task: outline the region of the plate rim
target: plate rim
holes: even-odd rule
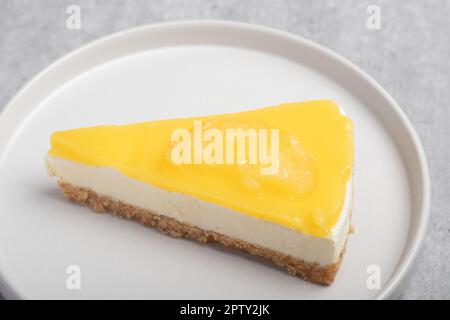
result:
[[[89,42],[59,58],[39,72],[23,85],[16,94],[12,96],[0,114],[0,125],[4,120],[7,114],[11,113],[17,101],[36,83],[45,75],[72,58],[86,51],[91,50],[100,45],[119,37],[129,36],[135,33],[148,31],[152,29],[199,27],[207,28],[209,26],[225,28],[239,28],[254,32],[285,38],[320,52],[335,63],[339,63],[361,78],[381,96],[396,114],[405,127],[407,133],[413,144],[419,162],[420,176],[420,182],[422,186],[420,212],[416,230],[414,236],[405,248],[406,252],[395,269],[390,278],[378,292],[374,299],[387,299],[392,295],[402,282],[410,269],[418,254],[424,241],[430,215],[430,201],[431,195],[430,178],[426,155],[419,137],[412,124],[404,112],[387,91],[362,69],[339,54],[324,46],[302,37],[285,31],[266,26],[246,22],[222,20],[199,19],[201,20],[186,20],[152,23],[125,29],[99,38]],[[5,298],[20,299],[19,291],[7,279],[0,263],[0,289]],[[4,158],[3,153],[8,147],[8,143],[0,147],[0,159]],[[18,130],[16,126],[12,130]]]

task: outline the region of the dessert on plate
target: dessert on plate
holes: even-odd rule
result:
[[[58,177],[58,184],[70,200],[90,207],[98,212],[108,212],[126,219],[134,220],[148,227],[154,227],[171,236],[189,238],[205,243],[216,242],[268,259],[295,275],[311,282],[328,285],[333,282],[342,260],[350,227],[352,187],[353,147],[353,124],[334,102],[326,100],[284,104],[231,114],[144,122],[132,124],[89,127],[55,132],[51,137],[51,148],[46,156],[46,165],[50,175]]]

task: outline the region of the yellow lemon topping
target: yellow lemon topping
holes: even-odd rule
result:
[[[353,126],[351,121],[341,113],[337,105],[330,100],[286,104],[232,114],[147,122],[117,126],[99,126],[55,132],[51,138],[51,148],[49,155],[88,165],[114,168],[129,177],[172,192],[178,192],[252,216],[319,237],[328,237],[338,220],[345,201],[347,185],[350,179],[353,162]],[[243,134],[241,141],[235,132]]]

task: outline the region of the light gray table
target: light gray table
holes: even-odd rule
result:
[[[220,19],[250,22],[285,30],[312,40],[332,49],[347,58],[366,71],[390,93],[410,118],[419,134],[425,147],[431,171],[432,185],[432,214],[426,241],[400,297],[404,299],[427,299],[450,298],[450,172],[449,168],[450,160],[450,1],[404,1],[330,0],[326,1],[300,0],[131,0],[60,0],[0,0],[0,111],[11,97],[34,75],[56,59],[81,45],[108,34],[134,26],[164,21],[184,19]],[[366,25],[367,15],[366,10],[369,5],[377,5],[381,10],[381,30],[369,30]],[[68,5],[78,5],[81,9],[81,30],[69,30],[66,26]]]

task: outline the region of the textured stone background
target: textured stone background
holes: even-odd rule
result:
[[[158,22],[185,19],[220,19],[250,22],[285,30],[312,40],[332,49],[347,58],[366,71],[390,93],[411,119],[423,142],[431,169],[432,187],[432,215],[424,247],[412,270],[411,275],[400,297],[404,299],[427,299],[450,298],[450,169],[450,125],[450,89],[450,1],[410,0],[397,1],[335,0],[322,1],[306,0],[137,0],[130,1],[121,0],[0,0],[0,110],[19,89],[34,75],[56,59],[81,45],[108,34],[134,26]],[[82,12],[82,31],[69,31],[66,27],[66,7],[71,4],[80,5]],[[367,30],[366,25],[366,8],[373,3],[381,8],[382,30]]]

